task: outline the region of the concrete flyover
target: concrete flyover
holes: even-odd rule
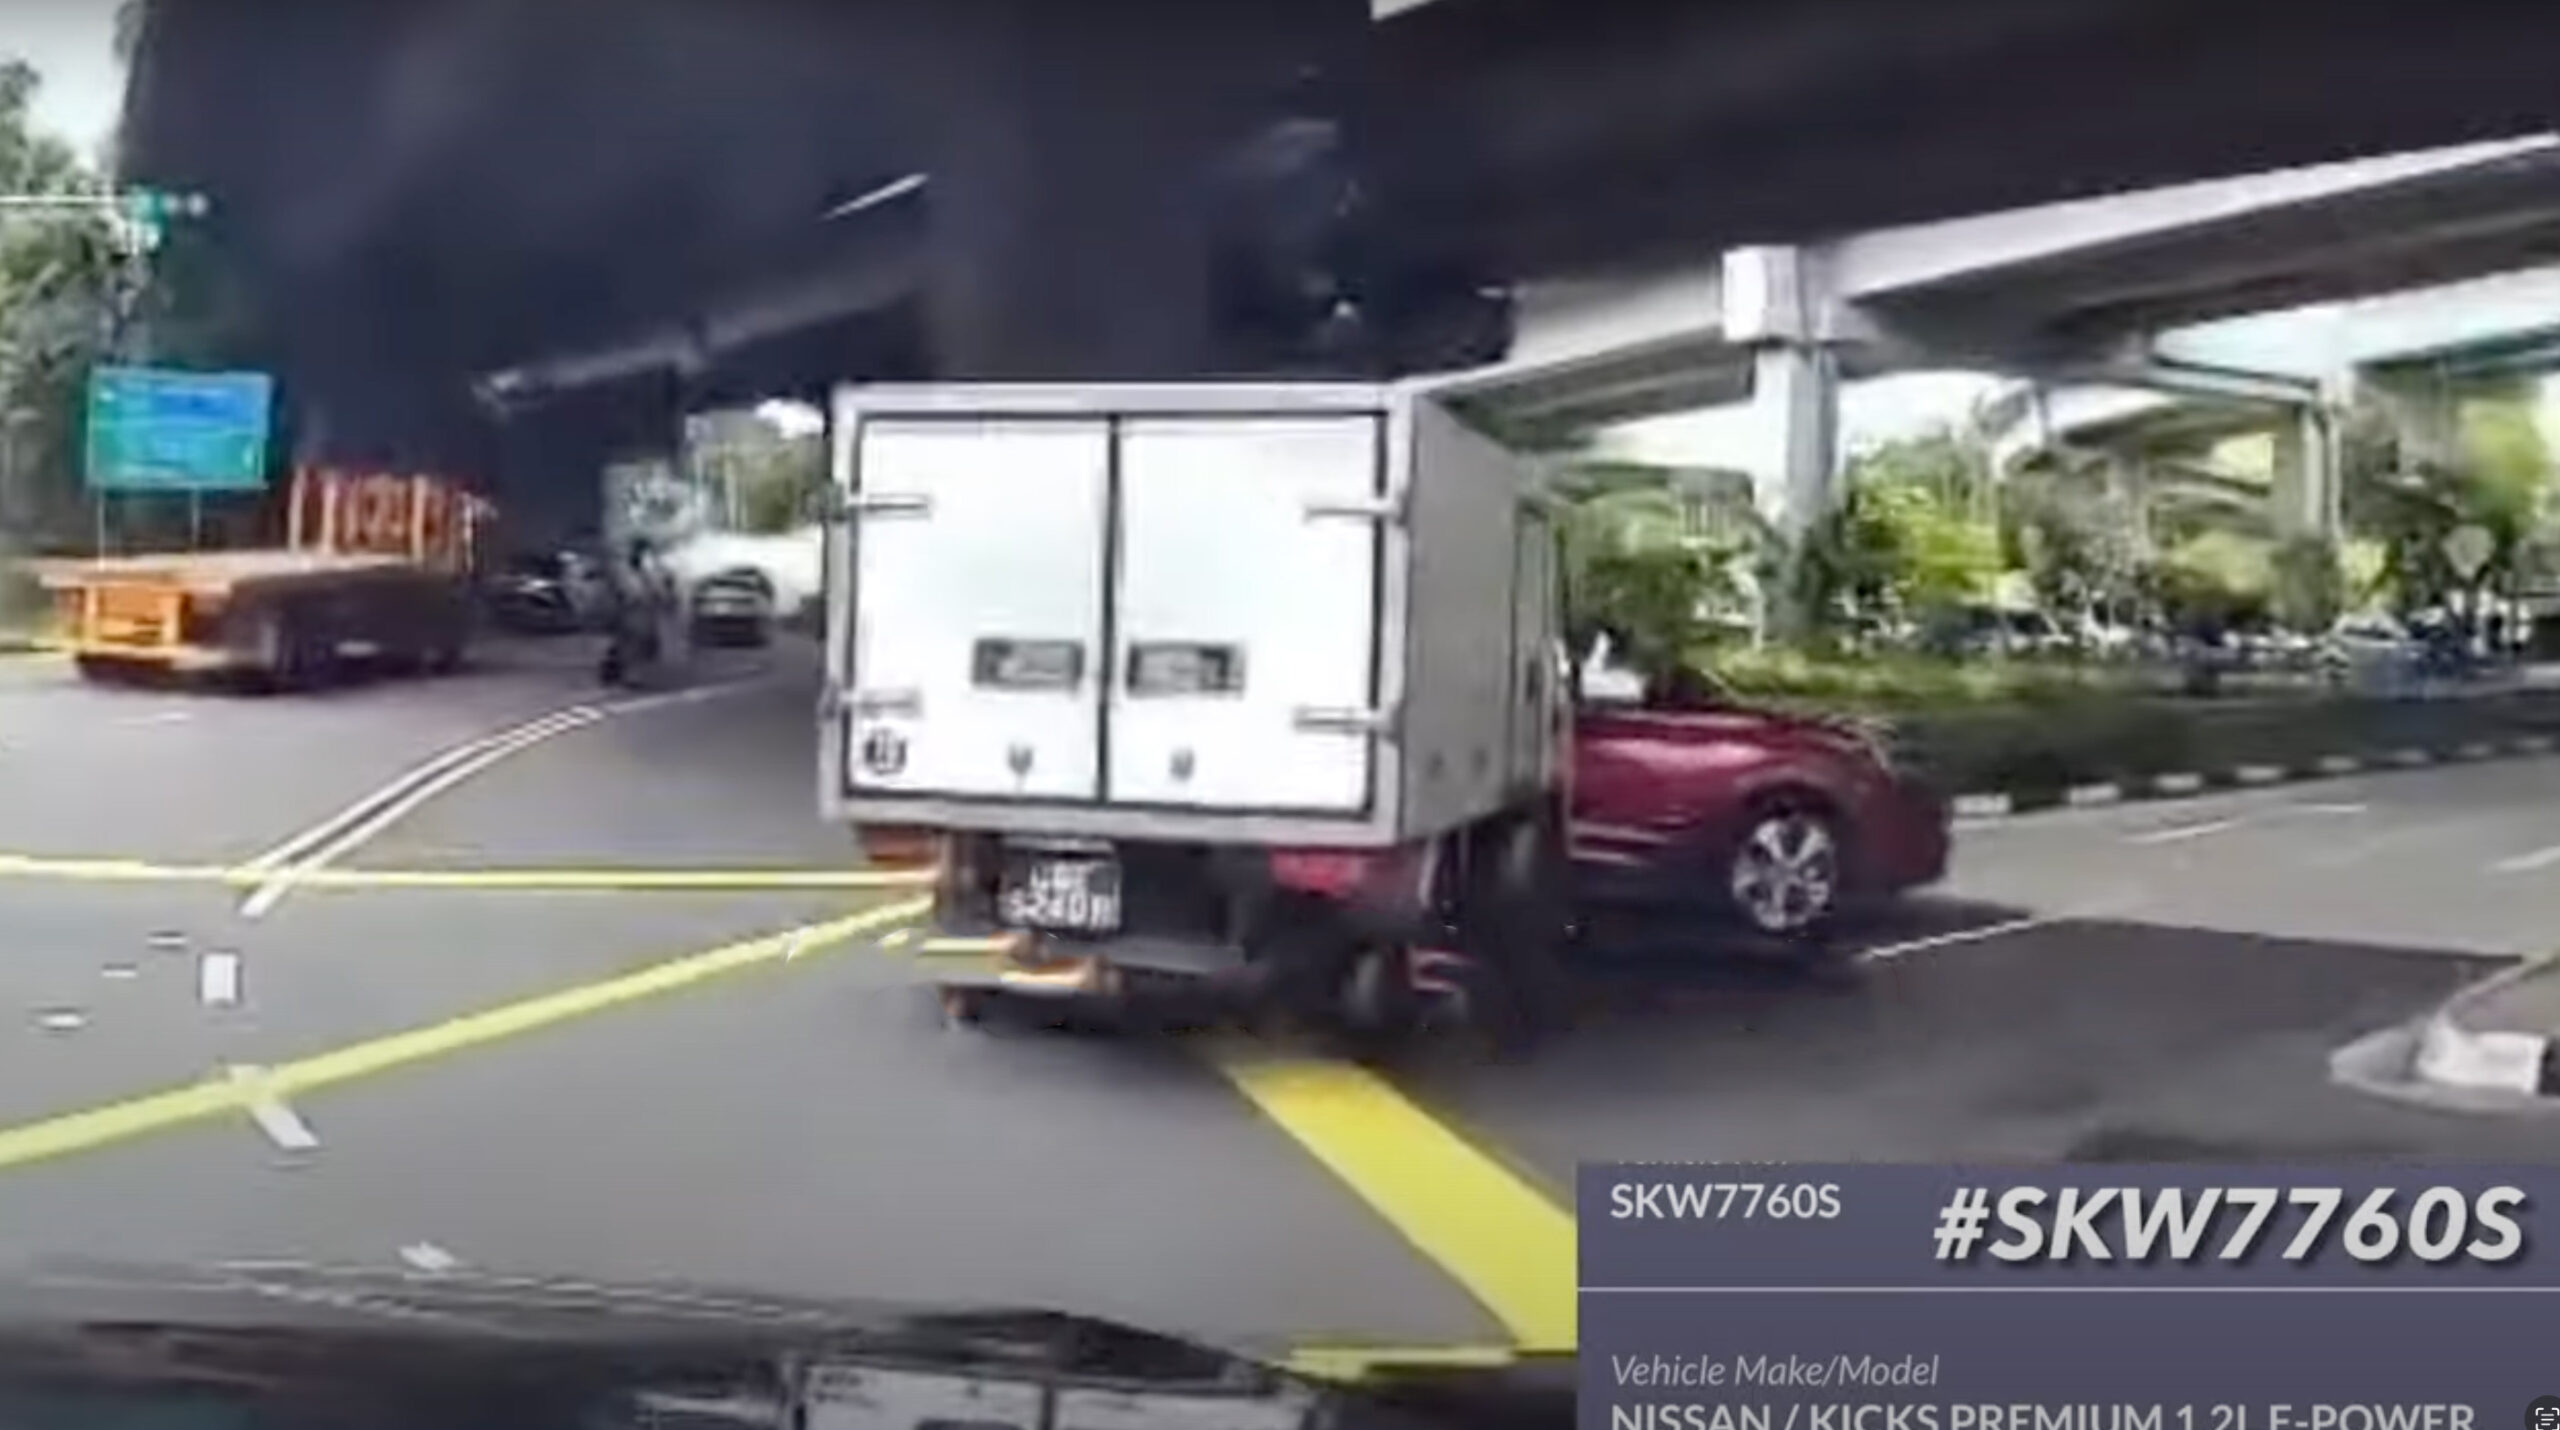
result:
[[[1449,0],[1372,15],[1368,0],[1223,8],[1216,34],[1182,25],[1097,26],[1009,0],[958,10],[901,0],[779,10],[752,25],[668,0],[605,13],[591,0],[539,9],[413,0],[324,15],[262,0],[148,6],[122,147],[131,178],[212,193],[221,238],[272,321],[230,357],[283,370],[316,456],[506,472],[526,503],[666,422],[721,372],[625,385],[620,402],[554,410],[542,435],[492,442],[469,379],[678,328],[802,262],[823,213],[915,172],[934,177],[931,273],[886,323],[841,313],[757,354],[758,382],[779,390],[916,370],[1272,369],[1344,361],[1432,368],[1501,342],[1498,306],[1468,296],[1503,280],[1705,254],[1764,237],[1834,233],[2232,171],[2531,129],[2547,103],[2536,18],[2507,7],[2385,7],[2352,26],[2306,28],[2206,4],[1968,0],[1944,7],[1689,5],[1667,0]],[[1310,122],[1338,130],[1366,212],[1372,340],[1356,355],[1202,333],[1198,286],[1200,226],[1148,197],[1215,156],[1186,144]],[[2463,85],[2410,84],[2402,58],[2422,43]],[[1088,87],[991,83],[1037,58]],[[1066,296],[1126,288],[1150,300],[1087,313]],[[2072,73],[2067,96],[2017,78]],[[1147,174],[1142,193],[1114,189],[1112,174]]]
[[[2545,265],[2173,329],[2157,335],[2152,350],[2165,362],[2218,371],[2243,370],[2298,387],[2303,396],[2254,400],[2237,390],[2206,394],[2096,386],[2022,383],[1994,403],[1995,455],[2007,462],[2044,447],[2068,446],[2101,453],[2133,447],[2190,449],[2225,436],[2291,427],[2306,406],[2364,401],[2390,411],[2411,455],[2449,461],[2459,441],[2457,400],[2468,383],[2539,376],[2560,370],[2560,266]]]
[[[2313,528],[2332,518],[2317,375],[2256,369],[2157,339],[2165,330],[2285,304],[2368,295],[2430,279],[2511,269],[2548,255],[2560,210],[2560,140],[2532,137],[2335,163],[1866,232],[1795,247],[1734,249],[1713,264],[1607,279],[1524,285],[1516,303],[1517,338],[1504,362],[1439,379],[1450,390],[1529,427],[1578,428],[1745,400],[1768,404],[1783,437],[1760,474],[1765,496],[1781,514],[1820,511],[1837,461],[1831,434],[1839,382],[1901,369],[1974,366],[2055,380],[2099,381],[2291,411],[2304,429],[2300,480],[2290,483],[2282,523]]]

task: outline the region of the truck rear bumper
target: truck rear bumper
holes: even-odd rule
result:
[[[931,923],[914,947],[916,972],[919,980],[943,988],[983,988],[1028,995],[1067,998],[1113,998],[1141,994],[1156,988],[1196,988],[1205,984],[1250,985],[1254,966],[1242,947],[1211,942],[1137,936],[1095,940],[1073,939],[961,920],[941,919]]]

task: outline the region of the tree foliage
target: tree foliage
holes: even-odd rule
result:
[[[1808,532],[1794,566],[1794,600],[1812,619],[1816,637],[1833,637],[1878,622],[1935,619],[1961,606],[1988,599],[2002,562],[1997,528],[1978,514],[1992,495],[1987,458],[1968,435],[1950,427],[1914,439],[1880,444],[1856,455],[1847,466],[1838,502]]]
[[[39,213],[0,216],[0,542],[24,545],[77,524],[80,411],[86,376],[109,342],[106,320],[118,282],[118,258],[108,226],[99,215]],[[20,61],[0,61],[0,193],[67,194],[96,184],[95,178],[68,143],[34,129],[30,109],[41,80],[34,69]]]
[[[2437,607],[2462,594],[2502,587],[2546,562],[2554,548],[2551,503],[2552,460],[2531,401],[2520,393],[2488,391],[2458,401],[2457,441],[2451,453],[2421,452],[2380,409],[2368,407],[2347,413],[2342,422],[2342,503],[2348,528],[2381,550],[2379,593],[2405,613]],[[2477,526],[2489,537],[2489,561],[2469,577],[2454,565],[2448,544],[2455,531]]]
[[[1691,527],[1688,506],[1667,473],[1640,468],[1595,465],[1568,471],[1557,485],[1565,504],[1559,535],[1569,646],[1577,660],[1605,633],[1619,659],[1648,680],[1661,680],[1686,666],[1692,652],[1712,634],[1706,606],[1732,583],[1725,555],[1697,538]]]

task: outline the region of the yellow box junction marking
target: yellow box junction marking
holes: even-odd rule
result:
[[[311,1092],[628,1004],[912,921],[927,912],[927,900],[907,899],[826,922],[785,930],[662,962],[627,975],[557,991],[266,1068],[253,1084],[226,1077],[0,1130],[0,1168],[36,1162],[247,1109],[251,1101]]]
[[[930,872],[802,869],[508,868],[417,870],[332,868],[298,871],[294,883],[303,889],[660,892],[898,890],[925,887],[934,877]],[[211,864],[175,864],[125,859],[54,857],[0,854],[0,878],[103,883],[196,883],[236,888],[253,888],[277,878],[275,870]]]
[[[1518,1354],[1570,1353],[1577,1345],[1577,1260],[1575,1219],[1542,1192],[1417,1106],[1387,1082],[1356,1066],[1230,1050],[1214,1060],[1240,1091],[1422,1254],[1473,1296],[1503,1327]]]

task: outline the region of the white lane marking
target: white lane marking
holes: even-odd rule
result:
[[[45,1031],[55,1033],[67,1033],[79,1031],[87,1025],[87,1016],[78,1009],[66,1008],[42,1010],[37,1017],[38,1026]]]
[[[2338,802],[2334,803],[2304,803],[2291,806],[2298,813],[2328,816],[2347,816],[2365,813],[2371,808],[2368,804],[2357,802]]]
[[[1883,962],[1938,948],[1985,940],[2058,922],[2058,915],[2032,915],[1988,925],[1954,931],[1861,950],[1855,957],[1859,962]]]
[[[2532,872],[2560,862],[2560,844],[2544,847],[2499,861],[2491,866],[2494,872],[2504,874]]]
[[[465,747],[462,758],[430,763],[425,777],[400,781],[329,822],[321,842],[300,836],[286,861],[250,865],[267,876],[249,890],[236,910],[242,919],[261,919],[288,895],[302,877],[324,869],[381,834],[438,796],[510,757],[557,736],[613,717],[702,702],[751,687],[741,681],[594,706],[582,706],[554,718],[532,723],[510,736]]]
[[[198,997],[200,1004],[207,1007],[222,1008],[236,1006],[241,998],[241,960],[238,954],[230,951],[209,951],[200,956],[198,964]]]
[[[235,1065],[226,1070],[230,1080],[246,1089],[245,1109],[261,1132],[282,1151],[310,1152],[320,1146],[318,1137],[297,1112],[268,1086],[266,1070],[255,1065]]]
[[[185,710],[164,710],[123,718],[116,722],[121,726],[132,728],[141,728],[186,723],[194,718],[193,713]]]
[[[316,824],[243,863],[244,869],[261,870],[287,865],[403,793],[490,748],[541,731],[583,723],[596,717],[591,706],[576,706],[466,741],[400,774]]]
[[[132,981],[139,978],[140,972],[138,965],[127,961],[114,961],[102,965],[100,971],[102,977],[110,981]]]
[[[450,1252],[431,1242],[421,1241],[400,1247],[398,1254],[403,1263],[416,1270],[431,1274],[447,1273],[459,1268],[460,1259]]]
[[[2175,843],[2225,832],[2239,826],[2241,821],[2234,818],[2163,827],[2128,836],[2127,842],[2138,845],[2155,845]]]

